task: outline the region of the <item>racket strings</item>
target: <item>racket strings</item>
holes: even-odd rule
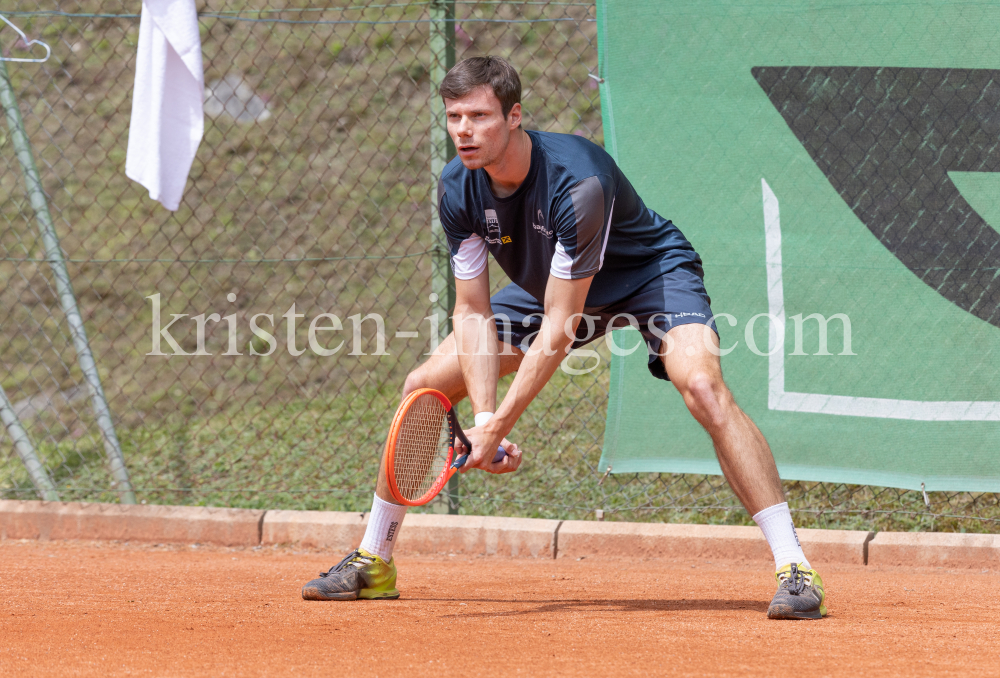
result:
[[[409,500],[417,499],[425,494],[447,467],[450,438],[450,428],[446,410],[435,396],[425,395],[417,398],[410,406],[400,427],[395,447],[394,475],[397,487],[402,495]]]

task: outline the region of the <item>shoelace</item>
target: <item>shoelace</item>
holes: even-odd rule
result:
[[[359,550],[355,550],[330,569],[329,571],[320,573],[320,577],[324,578],[343,569],[347,565],[356,559],[360,559],[364,565],[370,564],[372,561],[362,556],[361,555]]]
[[[786,584],[786,590],[793,595],[800,595],[805,592],[807,584],[807,578],[805,574],[799,570],[796,564],[792,563],[790,567],[790,572],[783,577],[783,583]]]

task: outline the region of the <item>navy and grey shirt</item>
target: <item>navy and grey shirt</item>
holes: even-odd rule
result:
[[[566,280],[594,276],[586,302],[587,308],[600,307],[625,299],[647,282],[686,263],[702,264],[700,258],[676,225],[647,208],[609,154],[594,143],[575,135],[529,131],[532,147],[529,175],[511,196],[499,199],[492,192],[486,170],[467,170],[457,156],[446,166],[439,184],[440,217],[450,248],[454,276],[463,280],[475,278],[485,269],[490,251],[511,280],[542,303],[549,274]]]

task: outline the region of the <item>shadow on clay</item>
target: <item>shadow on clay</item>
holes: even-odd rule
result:
[[[769,605],[766,601],[752,600],[697,599],[663,600],[591,599],[546,600],[458,599],[449,599],[448,602],[454,605],[466,604],[471,609],[455,614],[441,615],[442,618],[455,617],[485,617],[518,616],[549,613],[568,610],[583,611],[639,612],[646,611],[666,611],[670,612],[748,610],[765,613]],[[524,609],[476,612],[475,605],[479,603],[502,604],[526,606]],[[446,602],[439,599],[406,597],[407,601]]]

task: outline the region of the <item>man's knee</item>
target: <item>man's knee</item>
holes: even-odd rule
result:
[[[720,376],[699,370],[694,372],[682,383],[677,384],[678,389],[683,397],[687,406],[696,419],[707,428],[711,428],[723,425],[728,414],[729,406],[732,401],[731,394]]]
[[[455,404],[465,396],[464,384],[460,371],[455,378],[446,372],[442,372],[440,364],[435,365],[428,362],[417,367],[408,374],[404,382],[402,397],[405,397],[417,389],[430,388],[440,391]]]
[[[405,397],[414,391],[420,388],[429,387],[425,379],[421,372],[419,366],[408,374],[404,382],[403,397]]]

